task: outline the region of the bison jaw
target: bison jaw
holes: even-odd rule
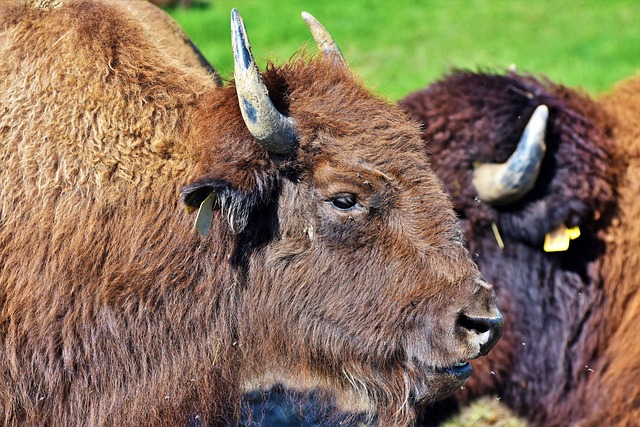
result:
[[[248,379],[243,383],[242,392],[267,391],[277,385],[283,385],[286,389],[298,392],[308,392],[314,390],[325,391],[338,410],[348,413],[375,413],[377,409],[376,404],[371,397],[366,384],[345,368],[342,373],[345,386],[336,384],[334,379],[323,378],[314,376],[304,375],[299,372],[295,373],[273,372],[267,373]]]
[[[471,376],[473,369],[468,361],[455,362],[449,365],[440,367],[426,366],[418,360],[412,360],[413,368],[408,370],[405,376],[405,380],[407,391],[407,403],[413,405],[424,402],[428,403],[432,403],[452,393],[456,390]]]
[[[324,391],[338,410],[349,413],[357,413],[380,414],[381,410],[386,411],[387,415],[391,414],[397,420],[407,420],[413,418],[415,405],[424,402],[434,402],[454,392],[472,374],[472,366],[466,361],[456,362],[444,367],[436,367],[428,366],[416,360],[402,367],[398,366],[387,373],[378,372],[378,376],[382,379],[382,384],[370,384],[362,378],[370,376],[357,374],[363,368],[356,366],[350,367],[344,366],[338,373],[338,378],[327,378],[295,370],[289,371],[277,370],[261,373],[243,381],[242,392],[266,391],[279,384],[290,390],[301,392],[316,390]],[[406,425],[404,421],[399,425]]]

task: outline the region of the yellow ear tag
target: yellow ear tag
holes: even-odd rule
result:
[[[203,236],[207,236],[212,223],[213,217],[213,205],[215,194],[213,191],[201,204],[195,221],[195,227],[198,232]]]
[[[567,233],[568,233],[570,239],[573,240],[579,237],[580,237],[581,233],[579,227],[577,226],[574,227],[570,229],[567,229]]]
[[[580,230],[578,226],[568,229],[563,225],[560,225],[557,229],[545,235],[544,247],[543,248],[545,252],[559,252],[568,250],[570,241],[580,237]]]

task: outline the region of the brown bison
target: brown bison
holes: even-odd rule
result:
[[[478,373],[455,397],[459,403],[483,394],[494,394],[537,426],[636,426],[640,419],[640,285],[640,198],[640,76],[631,79],[603,99],[594,99],[581,92],[526,75],[498,75],[460,71],[399,102],[424,124],[423,137],[432,156],[432,166],[450,194],[468,240],[468,247],[486,278],[494,285],[509,329],[490,357],[473,364]],[[530,116],[547,115],[546,139],[529,149],[517,143]],[[427,412],[426,420],[435,414]]]
[[[181,60],[187,65],[198,68],[203,68],[212,75],[221,86],[222,82],[214,67],[207,60],[178,23],[174,20],[164,11],[151,3],[143,1],[133,1],[129,6],[141,16],[143,22],[152,36],[159,46],[164,52],[175,56]]]
[[[417,125],[402,111],[367,92],[345,67],[335,46],[327,45],[322,58],[300,58],[259,73],[239,14],[231,12],[235,83],[222,87],[207,70],[192,66],[172,48],[165,47],[139,3],[116,0],[1,1],[0,6],[0,376],[0,417],[4,425],[229,425],[237,419],[241,392],[279,381],[301,389],[319,387],[331,392],[343,406],[376,412],[381,425],[406,425],[414,419],[416,402],[437,400],[456,389],[472,372],[467,361],[486,353],[501,335],[502,323],[492,292],[468,254],[450,202],[428,163]],[[314,33],[323,34],[316,21],[305,15]]]

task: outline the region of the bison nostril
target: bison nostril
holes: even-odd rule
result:
[[[491,329],[490,319],[480,318],[472,318],[467,316],[463,314],[460,317],[458,323],[461,328],[476,332],[480,334],[487,332]]]
[[[484,355],[492,348],[502,335],[503,327],[503,317],[499,314],[495,317],[472,317],[465,314],[461,314],[458,319],[458,326],[463,329],[473,333],[473,340],[477,341],[480,347],[480,354]]]

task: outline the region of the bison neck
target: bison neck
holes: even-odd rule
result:
[[[236,372],[225,368],[237,364],[234,348],[234,322],[230,321],[235,311],[234,274],[227,261],[228,251],[216,244],[214,239],[202,240],[191,227],[192,221],[178,204],[176,187],[163,190],[146,189],[147,193],[135,189],[119,198],[82,197],[61,189],[54,198],[34,191],[35,198],[12,205],[12,215],[4,220],[0,259],[3,288],[1,318],[3,322],[2,374],[13,391],[11,399],[19,400],[28,414],[62,414],[61,424],[80,425],[89,417],[110,424],[162,424],[172,420],[179,424],[214,402],[233,403],[228,397],[236,395]],[[83,413],[71,413],[62,408],[85,408]],[[113,411],[103,411],[104,401],[112,402]],[[24,370],[28,366],[30,380],[23,382]],[[46,419],[34,419],[34,424],[47,424]],[[159,412],[148,413],[150,407],[161,408]],[[61,408],[41,409],[57,403]]]

